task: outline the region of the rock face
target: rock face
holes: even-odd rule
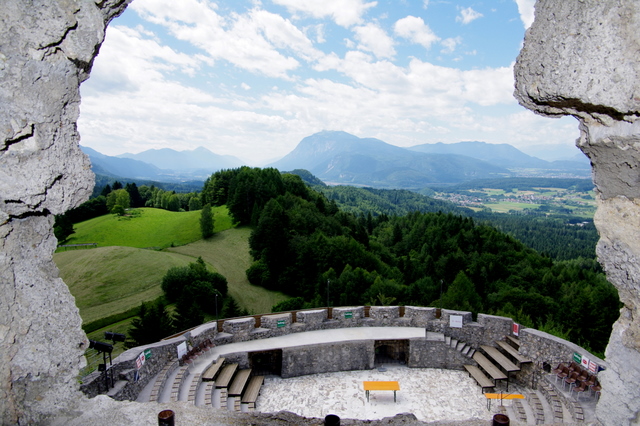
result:
[[[637,424],[640,420],[640,248],[640,64],[640,2],[633,0],[588,0],[574,1],[538,0],[534,25],[527,32],[524,45],[515,67],[516,97],[522,105],[540,114],[549,116],[572,115],[580,121],[580,136],[576,143],[591,160],[597,192],[598,206],[595,222],[601,237],[597,247],[598,258],[605,268],[609,280],[617,287],[623,306],[619,320],[615,324],[605,356],[611,368],[600,374],[603,387],[602,396],[597,407],[597,416],[603,423],[612,425]]]
[[[81,328],[81,318],[66,285],[59,278],[52,256],[57,243],[52,234],[53,214],[59,214],[87,199],[93,187],[93,177],[88,159],[80,150],[76,123],[79,113],[79,85],[86,78],[102,41],[107,23],[126,8],[127,1],[119,0],[90,1],[44,0],[4,0],[0,9],[0,389],[0,422],[4,424],[30,424],[44,422],[47,417],[63,410],[78,399],[77,374],[84,361],[83,354],[88,342]]]

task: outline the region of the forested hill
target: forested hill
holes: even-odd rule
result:
[[[619,302],[615,289],[605,278],[594,259],[556,261],[535,251],[491,226],[477,223],[474,219],[450,213],[427,213],[415,212],[401,216],[363,214],[357,215],[339,209],[337,203],[307,186],[297,175],[280,174],[277,170],[243,168],[218,172],[208,179],[202,194],[202,203],[226,204],[236,223],[255,225],[249,244],[254,262],[246,273],[251,283],[297,296],[277,309],[290,309],[331,305],[388,304],[434,306],[511,316],[521,323],[560,335],[598,352],[604,349],[613,323],[618,315]]]
[[[487,223],[516,238],[528,246],[555,259],[566,260],[582,257],[591,259],[595,257],[595,249],[599,236],[592,221],[586,221],[569,215],[555,214],[530,213],[525,215],[484,212],[475,212],[470,209],[457,206],[450,202],[436,199],[407,190],[394,190],[344,186],[327,186],[306,170],[292,170],[317,191],[321,192],[342,210],[357,215],[371,215],[403,216],[413,212],[435,212],[452,213],[472,217],[481,223]],[[590,190],[592,186],[591,180],[579,179],[512,178],[496,180],[481,180],[459,185],[459,189],[469,189],[487,187],[506,189],[526,189],[532,187],[553,187],[585,189]]]

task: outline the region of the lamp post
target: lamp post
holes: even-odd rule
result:
[[[327,307],[330,307],[329,290],[330,285],[330,281],[328,278],[327,283]]]

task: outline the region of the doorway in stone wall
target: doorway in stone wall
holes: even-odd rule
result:
[[[280,376],[282,369],[282,349],[277,349],[275,350],[252,352],[248,353],[250,367],[253,375],[275,375]]]
[[[374,363],[375,367],[391,364],[397,364],[406,365],[408,361],[409,347],[409,341],[405,339],[403,340],[377,340],[374,345],[375,353],[375,358]]]

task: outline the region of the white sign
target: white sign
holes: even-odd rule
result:
[[[581,364],[583,368],[588,369],[589,367],[590,360],[584,356],[582,356]]]
[[[186,342],[183,342],[177,346],[177,353],[178,359],[181,359],[187,352],[187,346]]]
[[[462,328],[463,324],[463,316],[459,315],[450,315],[450,327],[453,328]]]

